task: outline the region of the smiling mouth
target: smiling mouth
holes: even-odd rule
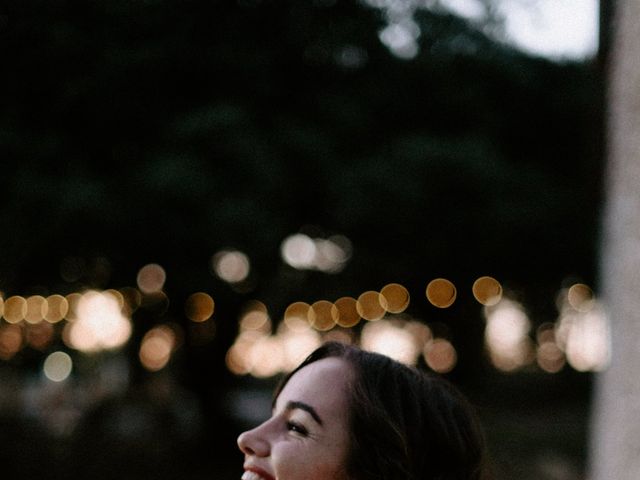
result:
[[[256,472],[250,470],[246,470],[243,475],[242,474],[241,480],[275,480],[270,475],[266,475],[264,476]]]

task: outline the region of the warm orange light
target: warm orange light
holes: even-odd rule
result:
[[[103,292],[114,297],[118,303],[118,304],[122,311],[125,307],[125,300],[124,296],[119,290],[113,289],[108,289]]]
[[[387,303],[385,298],[381,296],[379,292],[373,291],[366,291],[358,297],[356,306],[358,314],[365,320],[373,321],[381,319],[386,314]]]
[[[53,339],[54,331],[54,327],[50,324],[46,322],[40,322],[36,324],[32,324],[28,326],[26,335],[27,343],[36,350],[43,350],[49,346]]]
[[[594,294],[590,287],[584,284],[579,283],[571,286],[567,293],[567,301],[571,307],[580,312],[587,312],[594,306]]]
[[[12,324],[5,325],[0,325],[0,359],[5,360],[9,360],[22,348],[23,342],[23,331],[21,326]]]
[[[189,296],[185,304],[185,314],[191,321],[198,322],[203,322],[209,319],[213,315],[215,303],[211,296],[203,292],[196,292]]]
[[[66,316],[68,312],[69,306],[67,299],[61,295],[54,294],[47,297],[47,302],[48,308],[44,317],[47,322],[52,323],[56,323],[62,320]]]
[[[427,343],[424,350],[424,357],[427,364],[431,369],[439,373],[448,373],[454,368],[457,362],[457,354],[455,349],[451,343],[444,339],[437,338]]]
[[[327,331],[334,327],[338,318],[338,310],[334,304],[325,300],[321,300],[312,304],[308,312],[309,324],[315,329],[321,331]]]
[[[390,313],[401,313],[408,307],[410,300],[409,291],[403,286],[396,283],[391,283],[383,287],[380,293],[385,300],[387,305],[386,310]]]
[[[249,373],[251,366],[251,355],[252,349],[256,342],[265,336],[264,333],[254,330],[247,330],[239,334],[234,343],[227,352],[225,360],[228,369],[236,375],[244,375]]]
[[[176,345],[176,336],[174,331],[167,325],[161,325],[154,328],[147,332],[143,338],[139,351],[139,358],[141,363],[147,370],[155,372],[160,370],[166,366]]]
[[[67,301],[68,306],[68,310],[65,318],[69,321],[75,321],[77,318],[77,310],[78,304],[81,298],[82,298],[82,294],[78,293],[70,293],[65,298]]]
[[[504,299],[494,307],[489,307],[484,311],[487,322],[485,330],[485,343],[488,349],[491,360],[495,367],[504,371],[513,371],[533,361],[532,353],[532,343],[529,337],[530,321],[522,306],[513,300]]]
[[[140,269],[137,275],[137,280],[138,288],[144,293],[149,294],[161,291],[166,280],[166,272],[159,264],[148,264]]]
[[[274,376],[282,370],[284,362],[284,355],[282,343],[280,338],[271,336],[265,336],[261,338],[252,346],[250,356],[250,374],[255,377],[261,378],[265,378]]]
[[[433,334],[429,326],[425,324],[418,321],[410,321],[406,323],[404,328],[413,336],[415,340],[418,345],[423,346],[433,338]]]
[[[361,318],[357,308],[357,300],[351,297],[341,297],[340,299],[336,300],[334,304],[338,312],[337,324],[342,327],[349,328],[358,324]]]
[[[226,365],[229,371],[236,375],[246,375],[249,371],[246,359],[248,357],[249,345],[245,343],[234,343],[226,353],[225,360]]]
[[[291,371],[296,367],[314,350],[321,345],[322,341],[319,333],[309,327],[308,323],[304,321],[304,328],[293,330],[285,329],[279,336],[282,342],[283,356],[284,354],[282,367],[284,371]]]
[[[566,362],[564,354],[557,345],[557,344],[551,341],[546,341],[538,346],[536,354],[536,359],[537,363],[541,369],[549,373],[557,373],[563,368]]]
[[[418,357],[420,349],[410,331],[405,329],[406,321],[395,320],[391,321],[385,320],[379,320],[381,321],[368,323],[364,326],[361,335],[361,345],[363,349],[379,353],[387,356],[408,365],[415,365]]]
[[[27,303],[25,298],[20,296],[11,296],[5,300],[4,305],[4,317],[7,322],[13,324],[21,322],[24,319],[27,312]]]
[[[128,340],[131,334],[132,327],[129,319],[123,316],[118,300],[112,295],[105,292],[89,291],[84,293],[77,303],[77,317],[75,321],[67,324],[63,333],[63,341],[72,348],[86,352],[96,352],[102,350],[116,349],[124,345]]]
[[[490,306],[497,304],[502,299],[502,286],[495,278],[488,276],[484,276],[477,279],[472,286],[472,292],[476,300],[483,305]]]
[[[25,319],[27,323],[34,324],[41,322],[44,318],[48,309],[48,305],[45,298],[39,295],[29,296],[26,300],[26,305],[27,307],[25,315]]]
[[[332,330],[324,333],[322,337],[324,342],[334,341],[345,344],[354,344],[355,340],[355,336],[353,330],[337,329]]]
[[[554,324],[550,322],[545,322],[537,327],[536,332],[536,337],[537,343],[541,345],[544,343],[550,342],[555,343],[556,339],[556,329]]]
[[[271,322],[266,305],[262,302],[257,300],[248,302],[240,319],[240,331],[259,331],[265,333],[270,333],[272,328]]]
[[[284,323],[292,330],[296,330],[305,329],[308,324],[308,314],[310,307],[310,305],[304,302],[294,302],[287,307],[284,314]]]
[[[457,296],[457,290],[453,283],[446,279],[442,278],[437,278],[428,283],[426,290],[426,296],[431,304],[439,308],[448,308],[453,304]]]

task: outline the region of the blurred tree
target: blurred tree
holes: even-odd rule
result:
[[[13,2],[0,20],[4,103],[0,120],[0,146],[4,162],[0,195],[0,288],[6,294],[34,292],[66,293],[82,288],[132,285],[139,267],[154,261],[166,268],[170,308],[161,316],[136,318],[137,337],[156,320],[186,323],[182,309],[186,297],[195,290],[211,291],[216,301],[217,335],[212,345],[188,348],[176,366],[182,379],[208,400],[210,423],[216,422],[217,397],[233,381],[223,365],[224,353],[235,335],[238,311],[248,298],[261,298],[278,319],[287,302],[353,295],[397,280],[411,288],[413,313],[427,321],[446,321],[461,355],[459,378],[472,378],[482,365],[480,308],[468,291],[477,275],[493,274],[525,302],[535,323],[556,319],[555,295],[568,275],[593,281],[600,188],[600,77],[591,63],[556,63],[517,52],[488,38],[480,27],[443,11],[416,10],[412,17],[419,30],[415,56],[410,58],[380,42],[388,20],[382,11],[357,1],[311,1],[112,0],[105,2]],[[281,263],[279,248],[283,238],[301,230],[319,235],[344,234],[353,242],[354,257],[339,275],[295,271]],[[209,273],[210,255],[227,246],[240,249],[249,255],[257,282],[253,291],[239,294]],[[437,276],[449,277],[459,286],[460,296],[453,310],[443,313],[429,306],[423,295],[426,282]],[[71,282],[59,276],[62,261],[79,258],[84,274]],[[227,437],[217,439],[221,445],[233,445]],[[134,364],[137,345],[129,347]]]
[[[150,259],[167,266],[171,287],[177,290],[212,286],[206,260],[218,247],[232,245],[248,251],[261,275],[258,295],[279,264],[278,249],[282,238],[308,224],[351,237],[356,248],[353,264],[336,283],[387,280],[393,272],[411,272],[423,282],[428,271],[464,276],[490,271],[517,285],[537,284],[554,290],[567,273],[592,278],[599,185],[595,172],[599,168],[597,76],[590,64],[558,64],[525,56],[491,41],[475,27],[452,15],[419,10],[414,17],[421,30],[418,56],[409,60],[394,57],[376,37],[384,24],[379,11],[351,2],[244,2],[225,4],[191,1],[188,9],[169,0],[155,2],[63,3],[32,2],[9,14],[3,31],[7,109],[3,112],[1,142],[7,161],[0,219],[9,233],[1,238],[0,282],[4,291],[24,291],[36,285],[65,289],[58,275],[58,263],[67,256],[106,257],[111,264],[110,284],[130,284],[138,268]]]

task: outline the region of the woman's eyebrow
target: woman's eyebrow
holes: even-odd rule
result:
[[[285,410],[301,409],[309,413],[314,420],[320,425],[324,425],[320,417],[312,406],[306,403],[298,401],[289,401],[286,405]]]

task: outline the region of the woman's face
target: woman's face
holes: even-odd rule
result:
[[[252,430],[242,433],[238,439],[238,444],[245,456],[243,480],[336,480],[347,479],[346,466],[348,451],[348,414],[347,385],[352,374],[351,368],[345,360],[333,356],[314,362],[302,368],[291,377],[277,398],[271,418]]]

